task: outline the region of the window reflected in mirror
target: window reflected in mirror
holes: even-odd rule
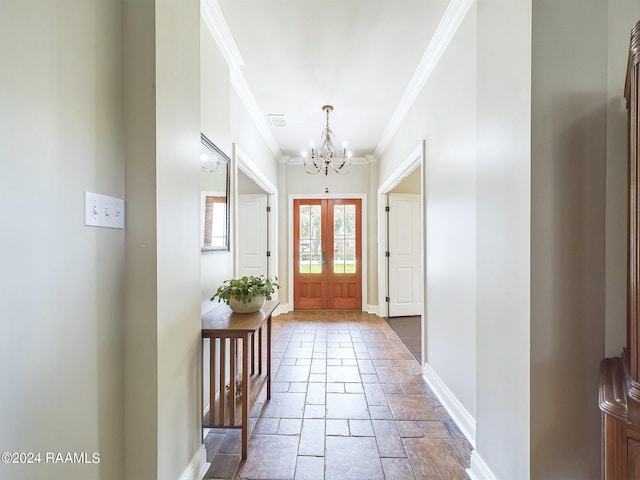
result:
[[[201,246],[202,252],[211,251],[229,251],[229,220],[230,216],[229,201],[229,158],[204,135],[201,135]]]
[[[226,198],[215,193],[211,192],[202,192],[204,197],[203,199],[204,207],[204,222],[203,247],[225,247],[227,244],[227,238],[225,229],[226,225],[225,219],[226,215]]]

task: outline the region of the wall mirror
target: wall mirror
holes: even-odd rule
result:
[[[201,252],[229,251],[230,210],[229,205],[230,176],[229,169],[231,160],[203,134],[201,134],[201,235]]]

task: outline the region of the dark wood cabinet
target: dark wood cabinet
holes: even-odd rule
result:
[[[640,441],[630,438],[629,437],[627,445],[628,472],[630,478],[640,478]]]
[[[627,278],[627,327],[626,344],[620,357],[604,359],[600,365],[600,382],[599,401],[602,419],[602,476],[606,480],[640,479],[640,177],[640,119],[639,114],[640,97],[639,93],[640,79],[640,21],[632,28],[625,90],[625,96],[628,115],[628,155]]]

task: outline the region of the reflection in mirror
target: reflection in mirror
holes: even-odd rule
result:
[[[229,158],[202,133],[201,138],[201,231],[200,235],[201,241],[201,251],[229,251],[229,221],[230,217],[229,200]]]

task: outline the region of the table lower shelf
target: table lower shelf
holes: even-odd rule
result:
[[[226,390],[217,396],[209,409],[203,416],[203,428],[242,428],[242,413],[243,403],[245,399],[245,392],[233,401],[231,399],[231,391]],[[264,387],[268,377],[266,373],[251,375],[249,379],[249,393],[248,412],[250,413]]]

